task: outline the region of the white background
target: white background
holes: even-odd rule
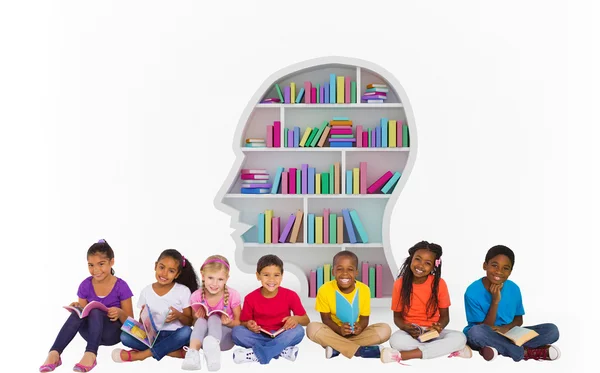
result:
[[[105,238],[116,251],[116,273],[127,281],[136,294],[153,279],[153,262],[163,248],[178,248],[197,266],[209,255],[220,251],[234,263],[229,217],[215,209],[212,201],[234,162],[231,140],[240,116],[255,90],[275,71],[302,60],[335,54],[369,60],[390,71],[404,87],[413,108],[419,140],[417,162],[392,216],[392,246],[399,265],[411,245],[424,238],[444,247],[444,277],[449,284],[452,301],[450,328],[461,329],[465,323],[462,296],[467,285],[484,274],[480,267],[487,249],[502,242],[517,253],[512,279],[521,286],[526,311],[525,324],[553,322],[560,326],[562,358],[555,362],[512,362],[508,357],[485,363],[480,357],[409,362],[414,366],[456,372],[502,371],[527,372],[591,371],[592,333],[581,325],[595,325],[597,285],[592,279],[597,267],[598,189],[597,112],[598,98],[598,37],[598,6],[589,2],[543,1],[306,1],[193,2],[121,1],[3,2],[0,6],[0,124],[2,288],[2,363],[25,371],[36,372],[68,312],[59,307],[76,299],[77,286],[87,274],[85,251],[96,239]],[[267,366],[250,365],[252,371],[327,369],[411,369],[373,360],[324,359],[321,347],[304,339],[297,362],[275,361]],[[177,371],[181,362],[173,359],[118,365],[109,360],[112,348],[100,348],[98,372]],[[79,335],[64,352],[62,371],[70,371],[85,346]],[[244,294],[259,285],[254,277],[232,269],[230,284]],[[392,324],[391,310],[376,310],[371,319]],[[222,372],[234,370],[230,352],[224,352]],[[294,288],[298,283],[288,275],[283,284]]]

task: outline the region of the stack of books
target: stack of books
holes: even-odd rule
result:
[[[245,141],[245,147],[254,148],[261,148],[266,147],[266,143],[264,138],[247,138]]]
[[[365,92],[362,96],[362,100],[368,103],[382,103],[387,99],[387,94],[389,90],[386,84],[372,83],[367,85]]]
[[[242,183],[241,190],[241,194],[269,194],[273,185],[269,181],[269,174],[266,169],[242,169],[240,178]]]
[[[352,121],[347,117],[335,117],[328,123],[331,127],[329,140],[328,138],[330,147],[352,147],[356,140],[355,136],[353,134]]]

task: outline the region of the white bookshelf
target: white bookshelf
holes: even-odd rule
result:
[[[380,67],[367,61],[340,57],[328,57],[303,62],[278,71],[267,79],[251,99],[239,122],[233,144],[236,160],[227,179],[215,199],[215,207],[232,216],[233,238],[236,244],[236,263],[243,272],[255,273],[257,259],[266,254],[277,254],[284,262],[285,271],[296,276],[300,283],[300,296],[306,306],[314,307],[314,299],[308,297],[308,278],[310,270],[331,262],[333,255],[342,250],[354,251],[361,261],[383,265],[383,298],[372,298],[372,307],[390,307],[393,284],[398,268],[389,243],[390,219],[393,208],[410,174],[416,157],[417,139],[413,115],[406,95],[396,78]],[[299,169],[304,162],[315,168],[317,173],[327,172],[336,161],[341,165],[341,192],[345,193],[346,170],[358,167],[360,162],[367,162],[367,185],[371,184],[387,171],[399,171],[403,174],[391,194],[269,194],[256,195],[240,194],[241,182],[238,174],[242,168],[267,169],[272,183],[278,167]],[[299,127],[302,135],[307,127],[313,128],[335,116],[348,116],[353,122],[353,130],[359,124],[366,128],[375,128],[382,117],[399,120],[407,124],[410,135],[410,148],[328,148],[245,148],[245,138],[265,138],[266,126],[281,121],[281,143],[283,147],[284,128]],[[357,103],[345,104],[260,104],[265,97],[277,97],[275,83],[283,87],[294,81],[298,91],[307,80],[320,83],[329,82],[330,73],[349,77],[357,82]],[[307,213],[323,216],[323,208],[329,208],[340,217],[342,208],[349,208],[357,211],[369,237],[369,242],[354,244],[307,244]],[[257,224],[258,214],[272,208],[275,217],[280,217],[280,232],[285,225],[290,214],[299,209],[304,212],[299,240],[295,243],[258,244]],[[389,89],[386,103],[371,104],[359,102],[365,87],[368,83],[386,83]]]

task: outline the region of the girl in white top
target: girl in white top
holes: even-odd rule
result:
[[[184,354],[183,347],[188,345],[191,334],[192,312],[190,305],[191,292],[198,290],[198,279],[190,262],[176,250],[169,249],[162,252],[155,264],[155,277],[157,281],[145,287],[140,294],[138,305],[143,310],[147,307],[156,328],[159,332],[157,337],[152,346],[149,347],[133,336],[125,332],[121,332],[121,342],[133,350],[113,349],[112,357],[115,362],[125,362],[143,360],[151,356],[160,361],[165,356],[183,358]]]

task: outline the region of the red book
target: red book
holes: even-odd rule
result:
[[[281,189],[281,194],[288,194],[288,183],[289,175],[287,171],[283,171],[285,172],[282,172]]]
[[[365,131],[363,132],[362,133],[362,141],[363,147],[370,147],[370,144],[368,142],[368,133],[369,132]]]
[[[274,243],[276,243],[278,241],[280,232],[280,217],[273,217],[272,220],[272,238],[271,242]]]
[[[289,194],[296,194],[296,174],[297,168],[290,168],[289,171],[288,188]]]
[[[242,180],[267,180],[269,179],[269,175],[267,174],[242,174],[241,177]]]
[[[273,128],[274,126],[273,133],[273,147],[277,148],[281,147],[281,122],[279,121],[274,121]]]
[[[367,162],[360,162],[359,165],[359,171],[360,183],[359,193],[362,194],[367,194],[366,180],[367,178]]]
[[[352,134],[352,128],[344,127],[335,127],[330,130],[330,134]]]
[[[367,188],[367,193],[369,194],[373,194],[380,190],[394,174],[390,171],[388,171],[383,175],[376,181]]]
[[[309,81],[305,81],[304,84],[304,99],[305,99],[304,103],[311,103],[312,85],[313,84]]]
[[[312,87],[311,90],[311,103],[316,103],[317,92],[316,87]]]
[[[375,267],[376,272],[375,285],[375,297],[378,298],[382,298],[382,280],[383,282],[382,275],[382,265],[378,263]]]
[[[356,140],[357,147],[363,147],[363,129],[362,125],[357,125]]]

